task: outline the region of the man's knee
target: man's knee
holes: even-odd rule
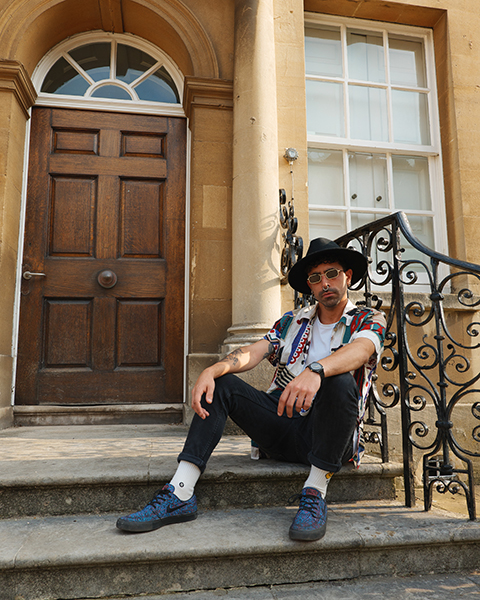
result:
[[[239,378],[233,374],[230,373],[223,375],[215,380],[215,389],[229,389],[237,385]]]
[[[336,398],[337,400],[343,400],[348,403],[349,402],[358,403],[359,391],[356,381],[350,372],[345,373],[325,378],[322,382],[320,389],[320,394],[325,398]]]

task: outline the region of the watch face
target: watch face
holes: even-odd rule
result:
[[[322,381],[324,377],[324,369],[322,364],[317,362],[314,362],[307,366],[311,371],[319,375],[321,379]]]

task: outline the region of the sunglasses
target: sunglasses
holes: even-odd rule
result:
[[[324,274],[318,273],[314,273],[310,275],[307,279],[310,284],[315,284],[321,282],[323,276],[330,280],[336,279],[340,273],[345,271],[334,268],[330,268]]]

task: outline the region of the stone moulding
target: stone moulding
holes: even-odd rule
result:
[[[28,120],[29,116],[29,110],[34,104],[37,97],[37,93],[29,76],[22,63],[14,60],[4,60],[0,62],[0,91],[13,93]]]
[[[195,77],[186,77],[184,84],[184,96],[183,103],[186,116],[190,118],[193,107],[213,108],[233,110],[233,81],[229,80]]]

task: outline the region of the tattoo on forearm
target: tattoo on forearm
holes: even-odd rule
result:
[[[239,361],[239,356],[244,353],[243,352],[241,348],[237,348],[239,349],[234,350],[220,361],[219,362],[233,363],[232,364],[233,366],[237,366]]]
[[[263,359],[267,358],[273,354],[274,350],[274,345],[270,342],[268,347],[268,351],[263,355],[262,359]]]

